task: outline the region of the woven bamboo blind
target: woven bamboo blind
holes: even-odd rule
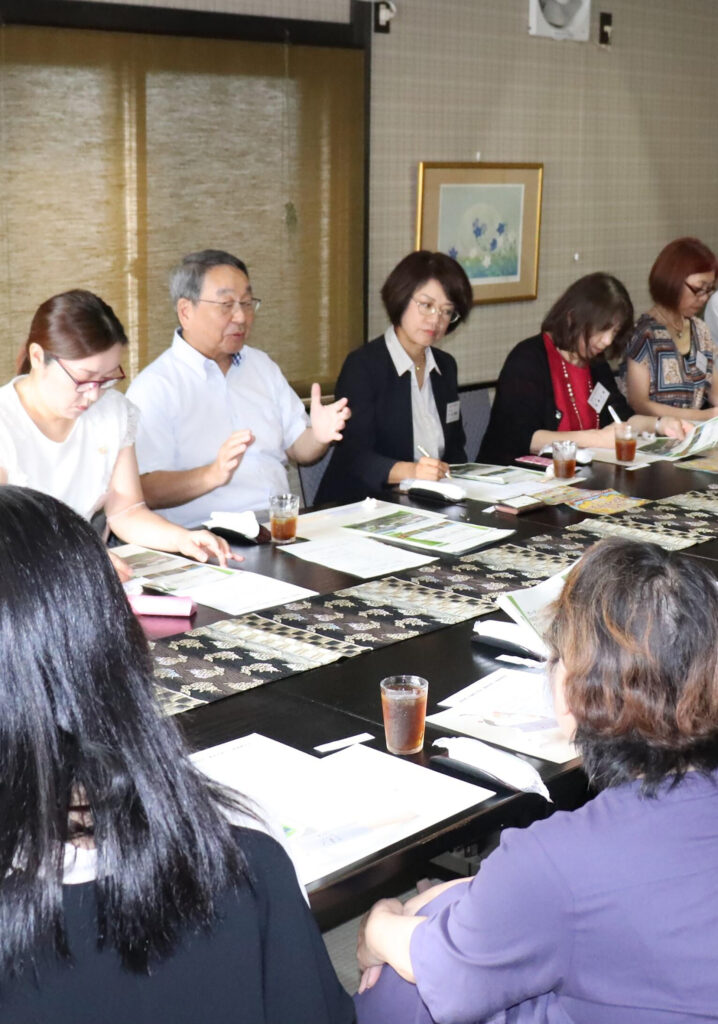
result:
[[[264,300],[250,342],[267,350],[302,394],[314,379],[331,386],[347,351],[362,343],[363,202],[364,198],[363,53],[352,50],[76,30],[0,26],[0,233],[0,382],[9,379],[35,307],[52,294],[75,286],[94,290],[115,308],[131,338],[128,372],[133,375],[168,345],[176,322],[167,291],[167,273],[185,252],[207,247],[227,249],[247,262],[255,293]]]

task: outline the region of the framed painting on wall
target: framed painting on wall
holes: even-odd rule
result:
[[[543,164],[455,163],[423,162],[419,164],[416,247],[445,252],[457,260],[465,270],[472,286],[475,303],[532,300],[537,295]]]

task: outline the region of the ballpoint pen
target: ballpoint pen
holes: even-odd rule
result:
[[[417,448],[421,455],[427,458],[432,458],[428,451],[421,445],[417,445]],[[451,478],[451,473],[448,469],[445,475],[447,478]]]

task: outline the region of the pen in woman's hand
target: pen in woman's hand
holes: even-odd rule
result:
[[[432,458],[428,451],[423,446],[418,444],[417,449],[420,453],[420,454],[426,458]],[[447,478],[451,478],[450,470],[447,470],[445,475]]]

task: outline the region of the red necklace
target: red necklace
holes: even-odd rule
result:
[[[567,368],[565,359],[559,353],[563,375],[569,399],[580,430],[591,429],[590,427],[584,427],[575,398],[575,396]],[[594,412],[595,418],[594,428],[598,430],[599,424],[599,416],[597,412]]]

